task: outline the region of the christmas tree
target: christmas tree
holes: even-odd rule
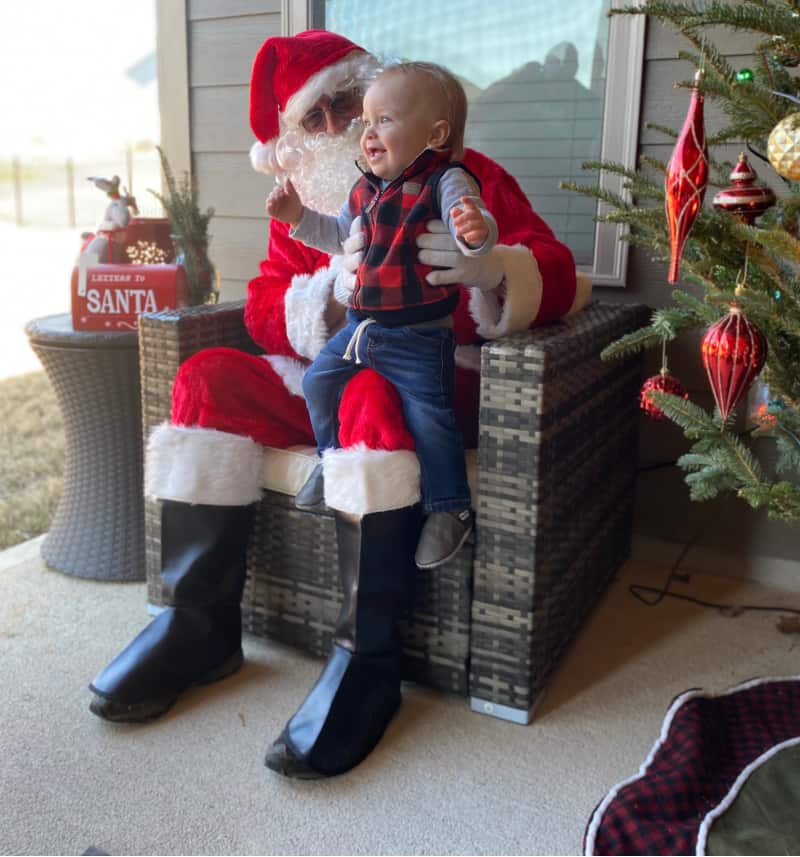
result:
[[[702,358],[718,405],[712,414],[687,398],[679,382],[665,371],[643,387],[643,408],[652,415],[673,420],[694,444],[677,462],[685,471],[692,499],[705,500],[731,490],[755,508],[766,509],[769,517],[800,524],[800,209],[800,0],[745,0],[741,3],[650,0],[641,6],[616,10],[611,14],[646,14],[677,29],[689,44],[678,56],[692,63],[699,73],[675,85],[693,91],[689,116],[682,132],[656,125],[656,129],[677,141],[670,164],[643,156],[636,171],[608,161],[585,163],[584,169],[609,171],[622,177],[627,194],[615,195],[600,187],[570,183],[563,186],[606,202],[610,209],[598,219],[628,226],[627,240],[649,248],[654,257],[672,262],[682,281],[697,288],[673,290],[670,305],[654,311],[650,324],[609,346],[603,359],[650,347],[666,348],[666,344],[691,328],[705,329]],[[753,69],[733,68],[710,40],[707,28],[720,25],[753,34],[756,47]],[[760,377],[770,393],[753,429],[735,431],[733,413],[767,354]],[[724,127],[708,139],[703,159],[702,100],[716,101],[725,116]],[[768,432],[777,442],[777,465],[768,473],[753,453],[752,439]],[[775,204],[773,192],[754,183],[747,158],[760,164],[759,172],[776,172],[783,187]],[[738,165],[714,159],[715,148],[734,141],[747,152]],[[713,206],[701,205],[706,180],[710,191],[718,190]]]

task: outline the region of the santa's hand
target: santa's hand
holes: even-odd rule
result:
[[[366,241],[366,235],[362,228],[360,215],[352,221],[349,233],[349,237],[342,243],[343,255],[342,268],[351,273],[355,274],[363,259],[363,251]]]
[[[434,220],[427,223],[427,231],[418,236],[416,244],[421,249],[417,257],[420,263],[440,269],[432,271],[425,277],[430,285],[462,284],[485,290],[495,289],[502,281],[504,276],[502,260],[496,249],[482,256],[465,256],[459,249],[455,240],[441,220]]]
[[[271,192],[267,198],[265,206],[266,213],[273,218],[296,227],[302,217],[303,205],[298,194],[291,181],[287,178],[284,186],[278,185]]]
[[[363,258],[363,250],[365,243],[365,235],[361,228],[361,217],[355,217],[351,225],[349,237],[342,244],[343,252],[341,269],[337,275],[334,285],[333,293],[335,298],[338,302],[347,306],[351,304],[352,293],[356,282],[356,272]]]
[[[333,296],[338,303],[346,306],[350,306],[356,278],[354,274],[342,268],[337,275],[333,287]]]

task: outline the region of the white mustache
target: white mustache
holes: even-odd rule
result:
[[[282,182],[288,175],[297,190],[304,205],[326,214],[337,214],[359,175],[355,162],[360,154],[360,123],[354,122],[340,135],[319,134],[311,135],[301,129],[288,132],[280,139],[276,147],[276,154],[278,162],[284,172],[277,180]]]

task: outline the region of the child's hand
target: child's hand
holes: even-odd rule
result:
[[[271,217],[296,227],[302,217],[303,205],[297,192],[288,177],[284,186],[277,185],[268,196],[265,207],[267,214]]]
[[[466,244],[472,248],[480,247],[486,240],[489,230],[485,220],[474,199],[465,196],[460,199],[464,208],[452,207],[450,214],[456,233]]]

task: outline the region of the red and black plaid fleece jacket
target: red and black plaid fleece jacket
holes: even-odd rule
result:
[[[451,285],[431,286],[425,278],[432,268],[417,261],[416,237],[426,231],[427,221],[442,218],[438,200],[438,184],[443,174],[452,167],[466,168],[462,163],[449,161],[449,153],[425,150],[402,174],[381,191],[381,179],[366,172],[351,190],[349,208],[352,217],[361,216],[367,243],[363,261],[358,270],[352,298],[352,308],[360,315],[372,317],[385,325],[409,324],[444,317],[453,311],[458,302],[458,287]]]

